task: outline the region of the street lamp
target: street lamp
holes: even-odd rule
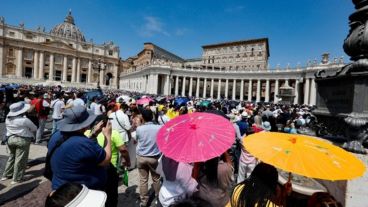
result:
[[[98,70],[98,77],[97,84],[97,88],[100,88],[100,75],[101,77],[100,73],[102,69],[103,71],[106,67],[106,64],[102,62],[101,58],[99,58],[97,62],[92,64],[93,66],[93,68]]]

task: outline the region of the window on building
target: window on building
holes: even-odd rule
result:
[[[71,82],[71,75],[67,75],[67,81],[70,82]]]
[[[47,38],[46,41],[46,42],[50,42],[51,40]]]
[[[7,64],[6,70],[6,74],[11,75],[15,75],[15,65],[13,64]]]
[[[111,50],[109,50],[108,53],[111,57],[113,55],[113,51]],[[148,52],[148,54],[149,54],[149,53]]]
[[[14,49],[13,48],[9,48],[8,51],[8,57],[14,57]]]
[[[10,35],[8,36],[14,37],[15,36],[15,32],[11,31],[10,30],[8,34]]]
[[[254,56],[254,48],[251,48],[251,55],[249,56]]]
[[[99,49],[95,49],[95,52],[99,53]]]
[[[73,44],[69,44],[69,46],[73,47]]]
[[[262,56],[262,52],[258,52],[258,56]]]
[[[31,67],[25,67],[24,76],[27,78],[31,78],[33,73],[33,68]]]
[[[26,39],[33,39],[33,36],[30,34],[26,34],[25,38],[26,36]]]
[[[24,55],[24,59],[28,60],[32,60],[33,58],[33,52],[31,51],[26,50]]]
[[[261,52],[262,48],[262,44],[259,44],[258,47],[258,48]]]

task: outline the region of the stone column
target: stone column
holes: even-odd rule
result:
[[[51,53],[50,55],[49,66],[49,80],[52,81],[54,80],[54,54]]]
[[[235,100],[236,98],[236,79],[233,80],[232,96],[232,100]]]
[[[295,80],[295,90],[294,88],[295,93],[294,104],[299,104],[299,80]]]
[[[90,58],[88,61],[88,66],[87,79],[87,83],[91,83],[92,81],[92,71],[93,73],[92,68],[92,61]]]
[[[228,99],[228,79],[226,79],[225,84],[225,99]]]
[[[145,93],[146,91],[146,76],[143,76],[142,79],[142,92]]]
[[[40,51],[39,58],[39,70],[38,79],[43,80],[44,78],[44,52],[42,51]]]
[[[63,67],[62,76],[62,80],[63,82],[67,81],[67,67],[68,69],[67,61],[67,57],[68,56],[64,55],[63,60]]]
[[[114,75],[113,80],[113,86],[116,88],[118,88],[118,81],[119,75],[118,66],[117,64],[113,64],[113,77]]]
[[[261,94],[261,81],[259,78],[257,81],[257,85],[256,98],[256,102],[260,102]]]
[[[200,83],[200,79],[198,76],[196,86],[196,97],[199,98],[199,93]]]
[[[23,49],[21,48],[22,49],[18,49],[17,59],[16,72],[16,77],[18,78],[22,78],[23,74]]]
[[[76,72],[77,68],[76,64],[77,66],[77,61],[75,57],[73,57],[72,62],[72,71],[71,82],[73,82],[73,84],[76,80]],[[100,81],[100,85],[102,84]]]
[[[39,55],[38,51],[34,51],[33,64],[33,79],[37,79],[38,78],[39,66]]]
[[[190,77],[189,88],[189,92],[188,96],[191,97],[192,95],[193,90],[192,92],[193,89],[193,77]]]
[[[214,86],[214,78],[211,79],[210,93],[210,97],[213,98]]]
[[[310,105],[316,105],[316,85],[315,80],[313,77],[311,80],[310,98]]]
[[[207,84],[207,80],[208,79],[204,78],[203,92],[203,98],[206,98],[206,94]]]
[[[170,95],[170,90],[171,92],[170,87],[171,89],[170,84],[170,75],[166,75],[164,76],[165,78],[165,84],[164,91],[164,95]]]
[[[0,77],[4,76],[3,75],[3,71],[5,68],[5,66],[4,62],[5,64],[4,57],[4,46],[1,46],[0,49]]]
[[[77,60],[77,66],[76,81],[78,83],[80,83],[81,69],[81,60],[79,57]]]
[[[221,97],[221,79],[219,79],[218,82],[218,88],[217,99],[220,99]]]
[[[244,97],[244,81],[242,78],[241,82],[240,91],[240,101],[243,101]]]
[[[248,101],[252,101],[252,81],[250,78],[248,85]]]
[[[279,93],[279,81],[277,78],[275,81],[274,97],[274,103],[278,103],[278,97],[277,97]]]
[[[185,96],[186,82],[186,78],[184,75],[182,85],[182,91],[181,95],[184,97]]]
[[[309,98],[310,86],[310,82],[309,78],[307,78],[305,79],[306,83],[305,81],[304,96],[304,104],[309,105]]]
[[[270,80],[267,79],[266,81],[265,96],[265,102],[269,102],[270,87]]]
[[[173,95],[178,96],[179,84],[179,76],[176,76],[175,89],[175,94]]]
[[[153,77],[153,90],[154,88],[153,94],[157,94],[158,92],[158,74],[154,74]]]
[[[104,70],[101,69],[99,75],[99,80],[100,86],[105,85],[104,82]]]

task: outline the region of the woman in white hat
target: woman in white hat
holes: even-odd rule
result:
[[[8,141],[8,147],[10,152],[10,156],[7,162],[3,175],[1,179],[3,181],[8,179],[13,178],[12,184],[16,184],[22,181],[26,167],[29,152],[30,144],[32,140],[37,129],[36,125],[29,119],[24,114],[30,109],[30,105],[22,101],[10,105],[10,111],[7,116],[6,121],[6,126]]]

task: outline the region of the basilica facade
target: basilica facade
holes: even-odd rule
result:
[[[10,82],[36,84],[60,84],[68,86],[92,87],[96,86],[118,88],[119,66],[121,62],[119,54],[119,47],[112,42],[107,42],[103,44],[96,44],[91,41],[87,41],[81,30],[77,27],[70,10],[63,22],[57,25],[48,32],[43,28],[40,27],[34,30],[25,28],[23,23],[18,26],[6,24],[4,17],[0,19],[0,82]]]

